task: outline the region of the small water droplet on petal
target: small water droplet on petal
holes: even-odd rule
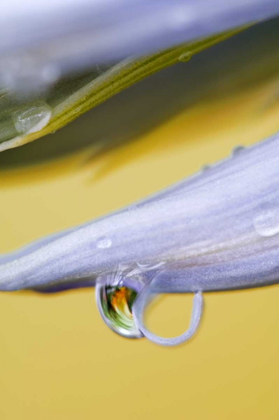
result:
[[[211,166],[207,164],[206,164],[202,166],[201,169],[202,172],[208,172],[206,171],[210,170]]]
[[[47,125],[50,120],[52,111],[50,107],[44,102],[40,102],[29,107],[21,109],[13,113],[13,119],[15,127],[19,134],[24,134],[24,135],[39,131],[43,129]]]
[[[232,155],[235,156],[239,155],[241,153],[245,150],[245,147],[240,145],[238,146],[236,146],[232,151]]]
[[[128,208],[128,210],[132,212],[133,211],[137,209],[137,205],[130,205]]]
[[[269,237],[275,235],[279,233],[279,207],[271,207],[271,206],[264,209],[263,209],[256,215],[253,221],[254,227],[258,234],[264,237]]]
[[[97,248],[101,249],[105,249],[110,248],[112,244],[112,240],[110,238],[106,237],[101,237],[103,238],[99,238],[97,242]]]

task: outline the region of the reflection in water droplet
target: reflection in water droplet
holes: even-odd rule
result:
[[[14,112],[13,117],[14,124],[16,129],[18,133],[23,134],[27,134],[39,131],[43,129],[48,123],[51,117],[52,112],[50,107],[44,102],[40,102],[35,104],[31,107],[22,109]]]
[[[279,233],[279,207],[267,207],[259,213],[254,219],[253,223],[256,230],[258,234],[262,236],[267,237],[275,235]]]
[[[97,242],[97,248],[102,249],[106,249],[111,247],[112,243],[111,239],[107,237],[101,237],[103,238],[99,238]]]
[[[119,284],[118,286],[99,283],[97,281],[96,292],[97,302],[99,310],[106,324],[115,332],[127,338],[139,338],[143,336],[135,324],[132,313],[132,306],[136,298],[137,294],[134,290]]]
[[[179,57],[179,61],[183,62],[187,62],[191,59],[192,55],[193,54],[189,51],[182,53]]]

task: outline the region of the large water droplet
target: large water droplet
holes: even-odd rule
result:
[[[44,102],[40,102],[27,108],[16,111],[13,115],[13,119],[15,127],[19,134],[28,134],[42,130],[46,126],[50,120],[52,111],[50,107]]]
[[[99,238],[97,242],[97,248],[101,249],[105,249],[110,248],[112,244],[112,240],[110,238],[106,237],[101,237],[103,238]]]
[[[113,285],[105,284],[101,282],[96,286],[96,294],[98,307],[103,319],[110,328],[115,332],[127,338],[139,338],[143,336],[135,324],[132,313],[132,306],[138,293],[132,289],[119,284],[117,286]]]
[[[254,219],[253,222],[255,228],[259,235],[266,237],[272,236],[278,234],[279,232],[279,207],[273,207],[269,206],[264,209],[262,209]]]

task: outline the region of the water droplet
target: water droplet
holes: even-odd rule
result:
[[[44,102],[40,102],[31,106],[33,107],[24,108],[13,113],[13,118],[14,124],[17,131],[21,134],[28,134],[36,132],[41,130],[47,125],[50,120],[51,116],[51,108]]]
[[[97,248],[101,249],[105,249],[110,248],[112,244],[112,240],[110,238],[106,237],[101,237],[103,238],[99,238],[97,242]]]
[[[128,208],[129,211],[133,211],[137,209],[137,205],[130,205]]]
[[[191,59],[192,55],[193,54],[189,51],[182,53],[179,57],[179,61],[183,62],[187,62]]]
[[[206,164],[202,166],[201,169],[202,172],[206,172],[212,167],[210,165]]]
[[[253,223],[256,230],[258,234],[265,237],[269,237],[275,235],[279,233],[279,207],[273,207],[269,206],[264,209],[254,218]]]
[[[97,282],[96,290],[97,304],[102,317],[108,326],[115,332],[127,338],[139,338],[143,336],[135,324],[132,313],[132,306],[137,296],[137,292],[130,288],[124,286],[120,284],[116,285],[105,284]]]
[[[234,156],[238,155],[243,152],[244,149],[245,151],[245,147],[240,145],[238,146],[236,146],[232,151],[232,155]]]

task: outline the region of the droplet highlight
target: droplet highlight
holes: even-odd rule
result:
[[[112,244],[112,240],[110,238],[106,237],[101,237],[103,238],[99,238],[97,242],[97,248],[101,249],[105,249],[110,248]]]
[[[24,134],[24,135],[36,132],[41,130],[49,123],[51,116],[52,112],[50,107],[46,102],[41,102],[31,106],[27,108],[23,108],[13,113],[13,118],[14,124],[16,129],[19,134]]]
[[[258,234],[264,237],[268,237],[273,236],[279,233],[279,207],[265,207],[267,208],[261,210],[255,217],[253,221],[254,227]]]
[[[142,334],[136,325],[133,318],[132,309],[133,304],[137,296],[137,292],[136,291],[120,284],[116,285],[103,284],[101,281],[96,287],[96,294],[98,307],[102,317],[106,323],[113,331],[122,336],[129,338],[141,338]]]

